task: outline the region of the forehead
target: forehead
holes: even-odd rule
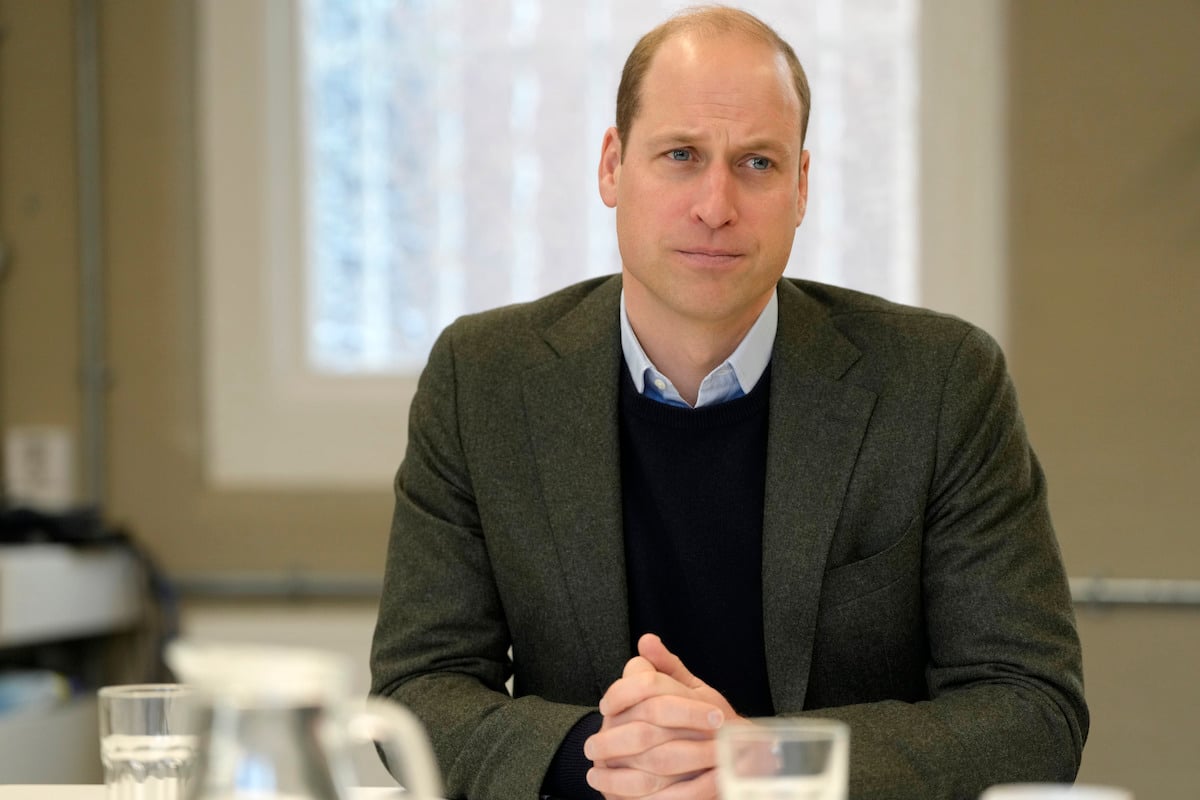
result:
[[[748,133],[759,134],[771,133],[788,138],[799,138],[800,104],[786,59],[768,44],[743,34],[705,34],[686,32],[677,35],[663,43],[653,58],[640,87],[639,112],[632,126],[635,131],[643,121],[645,127],[698,124],[720,122],[746,129]]]

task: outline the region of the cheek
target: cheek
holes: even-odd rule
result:
[[[773,200],[768,215],[763,221],[769,226],[772,232],[772,239],[790,240],[793,236],[803,214],[803,207],[797,207],[798,199],[796,193],[788,193]]]
[[[645,258],[644,254],[647,250],[649,233],[646,226],[644,215],[635,204],[618,204],[616,211],[616,225],[618,250],[624,266],[637,268]]]
[[[631,193],[618,204],[616,211],[616,222],[619,235],[632,247],[640,249],[651,247],[662,238],[673,227],[677,225],[683,212],[667,197],[660,193],[643,192]]]

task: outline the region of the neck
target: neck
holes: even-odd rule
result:
[[[751,328],[761,312],[761,307],[745,318],[732,321],[717,321],[684,319],[660,313],[647,313],[631,301],[627,291],[626,298],[626,309],[631,326],[647,356],[659,371],[666,375],[686,402],[695,406],[702,380],[733,353]]]

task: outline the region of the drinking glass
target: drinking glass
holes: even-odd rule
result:
[[[848,792],[849,728],[845,723],[832,720],[804,718],[769,718],[727,722],[717,732],[717,749],[718,783],[722,800],[845,800]]]
[[[196,769],[198,719],[195,714],[193,690],[188,686],[177,684],[134,684],[102,687],[98,692],[101,758],[104,768],[106,791],[109,800],[179,800],[186,796],[189,782]]]
[[[1003,784],[992,786],[981,795],[980,800],[1133,800],[1133,793],[1122,788],[1092,785],[1076,785],[1057,783],[1023,783],[1021,784]]]

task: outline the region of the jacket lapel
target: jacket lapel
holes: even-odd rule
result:
[[[787,280],[779,284],[779,329],[772,358],[770,411],[763,535],[763,608],[768,674],[777,713],[802,710],[809,676],[822,575],[836,522],[876,396],[868,390],[839,381],[861,353],[831,325],[825,309]],[[591,656],[597,693],[601,693],[619,676],[631,650],[623,541],[617,397],[621,357],[618,315],[620,280],[614,277],[547,329],[545,339],[558,356],[526,373],[523,387],[526,413],[546,510],[576,622]]]
[[[621,501],[617,383],[622,362],[618,313],[621,282],[616,278],[604,283],[546,331],[545,339],[558,356],[526,373],[523,387],[526,413],[547,514],[576,621],[591,656],[598,696],[620,675],[630,652]]]
[[[822,575],[843,500],[876,397],[868,390],[838,380],[860,356],[859,351],[832,326],[827,311],[786,279],[779,284],[780,318],[772,362],[763,540],[763,607],[768,675],[777,714],[802,710],[810,670]]]

